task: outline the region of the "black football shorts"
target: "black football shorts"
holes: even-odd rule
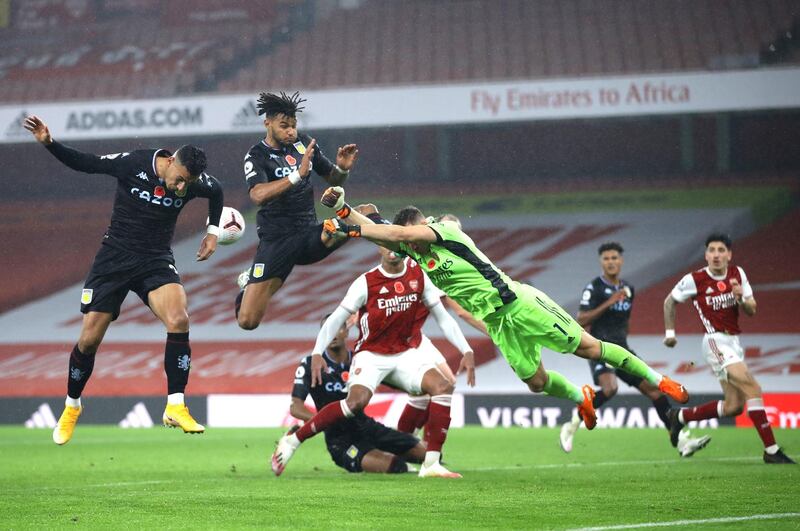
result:
[[[134,291],[147,306],[149,292],[169,283],[182,283],[174,262],[174,258],[171,253],[156,255],[146,255],[130,252],[107,245],[101,245],[84,285],[81,297],[81,313],[87,313],[91,311],[111,313],[114,321],[119,315],[120,308],[129,291]]]
[[[333,461],[339,466],[350,472],[362,472],[361,462],[363,458],[369,451],[376,449],[401,456],[416,446],[420,442],[416,437],[387,427],[370,418],[366,418],[364,422],[359,422],[359,428],[350,432],[330,437],[326,436],[326,444]]]
[[[342,244],[327,247],[321,242],[322,224],[308,226],[299,230],[295,230],[281,238],[260,238],[254,261],[250,269],[249,283],[258,283],[274,278],[279,278],[284,282],[295,265],[307,265],[322,261]]]

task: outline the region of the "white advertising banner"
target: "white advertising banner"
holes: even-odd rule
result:
[[[350,89],[302,92],[309,104],[301,116],[301,128],[320,130],[337,128],[374,127],[519,121],[794,108],[800,107],[800,68],[731,71],[544,80],[527,80],[463,84]],[[168,99],[41,103],[0,106],[0,144],[32,140],[21,124],[25,114],[37,114],[47,122],[54,136],[63,140],[247,133],[261,130],[263,126],[255,107],[255,93]]]

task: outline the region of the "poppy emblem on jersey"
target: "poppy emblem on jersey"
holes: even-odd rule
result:
[[[341,378],[343,382],[347,382],[349,379],[349,372],[347,371],[345,371],[341,373]]]
[[[164,197],[166,194],[165,189],[161,186],[159,185],[154,188],[154,193],[153,191],[154,196],[159,197]]]
[[[253,269],[253,277],[256,278],[261,278],[264,274],[265,264],[263,263],[255,263]]]
[[[293,145],[298,152],[302,155],[306,154],[306,148],[304,144],[299,141],[293,144]]]
[[[725,292],[727,290],[727,286],[725,282],[723,281],[718,281],[716,285],[717,289],[721,292]]]
[[[419,284],[417,280],[410,280],[409,282],[409,286],[412,291],[417,291],[419,286]]]
[[[295,158],[290,154],[287,154],[285,157],[286,162],[291,165],[293,166],[297,164],[297,162]]]
[[[405,292],[405,287],[402,282],[398,281],[397,280],[394,284],[394,289],[397,294],[401,294]]]
[[[427,263],[427,267],[429,270],[433,270],[435,268],[436,264],[435,260],[434,259],[430,259]]]

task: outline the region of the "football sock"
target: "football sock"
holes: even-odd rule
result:
[[[168,390],[168,394],[183,393],[187,384],[189,375],[191,360],[191,350],[189,342],[189,332],[183,333],[168,333],[165,348],[164,366],[167,377]]]
[[[82,392],[92,373],[95,360],[95,354],[85,354],[81,352],[76,344],[73,348],[70,354],[68,380],[68,396],[76,400],[81,396]]]
[[[425,424],[419,422],[428,417],[428,407],[430,403],[430,396],[425,396],[414,396],[410,397],[398,421],[398,431],[406,433],[413,433],[416,428]]]
[[[409,471],[407,462],[401,457],[395,455],[392,460],[389,467],[387,473],[391,474],[402,473],[406,473]]]
[[[646,380],[653,385],[658,385],[662,379],[662,375],[651,368],[643,361],[622,347],[612,343],[601,341],[601,354],[600,361],[607,363],[613,367],[617,368]]]
[[[657,399],[652,401],[653,404],[661,421],[665,424],[666,428],[669,429],[670,425],[668,416],[668,412],[670,408],[670,405],[667,397],[663,395]]]
[[[302,426],[294,435],[299,443],[325,430],[336,423],[345,418],[350,418],[354,416],[347,404],[345,399],[336,402],[332,402],[325,406]]]
[[[770,423],[765,411],[765,407],[761,398],[748,399],[746,404],[749,417],[757,431],[764,445],[766,452],[773,455],[778,449]]]
[[[595,409],[599,408],[602,405],[609,400],[609,399],[602,389],[596,391],[595,396],[592,402]]]
[[[168,395],[168,405],[184,405],[184,393],[174,393]]]
[[[715,418],[719,418],[719,403],[722,401],[711,401],[695,407],[689,408],[683,408],[679,413],[679,421],[684,424],[688,423],[690,421],[694,421]]]
[[[583,402],[584,398],[581,389],[570,382],[561,374],[555,371],[547,370],[548,380],[542,392],[552,396],[568,399],[579,404]]]
[[[428,464],[430,454],[435,453],[437,462],[448,431],[451,420],[450,412],[452,395],[434,395],[431,399],[429,419],[426,425],[426,439],[428,443],[426,458],[426,464]]]

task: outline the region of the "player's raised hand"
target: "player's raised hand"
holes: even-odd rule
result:
[[[470,387],[474,387],[476,382],[475,373],[475,368],[474,353],[471,351],[465,352],[458,367],[457,374],[461,374],[462,372],[466,371],[467,375],[467,383]]]
[[[313,158],[315,150],[316,142],[315,138],[311,140],[308,146],[306,146],[306,150],[303,156],[299,167],[298,172],[302,178],[308,177],[311,167],[311,162]]]
[[[52,137],[46,124],[38,117],[34,115],[26,117],[23,124],[24,128],[32,133],[36,139],[38,141],[46,145],[52,143]]]
[[[311,388],[316,387],[317,384],[322,385],[322,377],[323,371],[327,371],[327,364],[324,359],[322,355],[311,355]]]
[[[323,223],[323,231],[331,236],[341,235],[343,234],[352,238],[357,237],[361,237],[361,225],[349,225],[337,218],[332,218],[330,219],[326,219]]]
[[[358,156],[358,149],[356,144],[350,144],[337,148],[336,164],[341,170],[348,171],[352,168],[356,161]]]
[[[218,238],[216,235],[210,234],[206,234],[202,241],[199,249],[196,255],[196,261],[203,261],[208,259],[215,251],[217,246]]]

